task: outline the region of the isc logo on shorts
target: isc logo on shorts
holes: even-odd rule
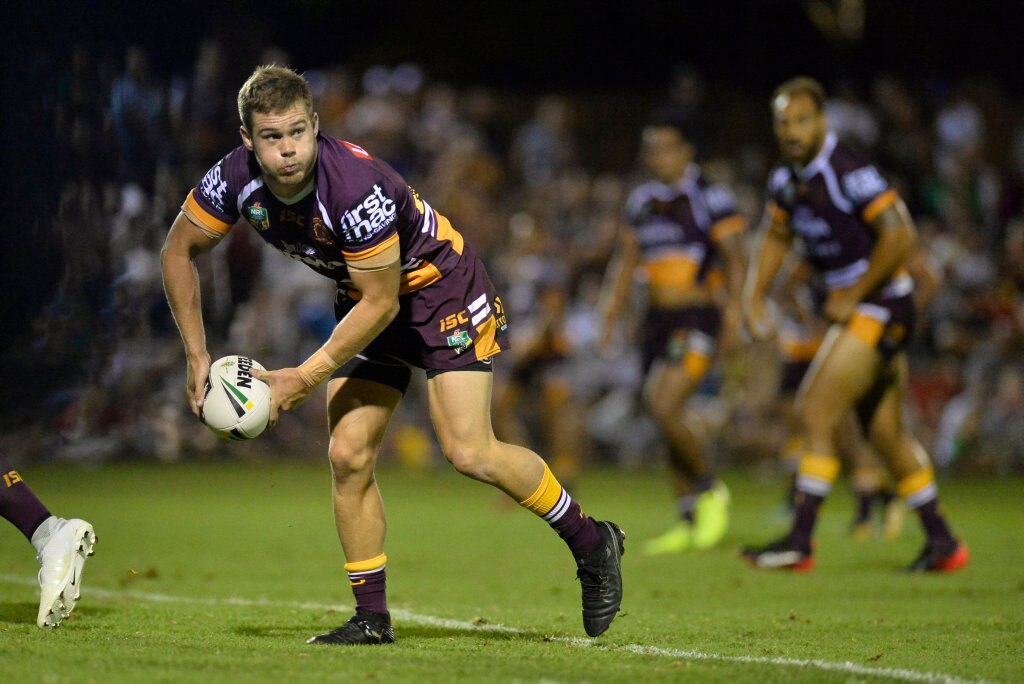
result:
[[[442,317],[440,323],[440,332],[443,333],[456,327],[461,324],[470,323],[473,327],[477,326],[491,314],[492,310],[485,293],[476,298],[465,308],[456,313]]]
[[[343,214],[339,222],[346,242],[350,244],[356,244],[365,242],[391,224],[397,215],[396,202],[385,195],[380,185],[376,184],[358,202],[355,206]]]

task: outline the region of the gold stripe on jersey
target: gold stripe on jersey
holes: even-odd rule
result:
[[[367,560],[345,563],[344,570],[349,573],[371,571],[382,567],[386,564],[387,560],[386,554],[383,553],[375,557]]]
[[[473,347],[475,351],[476,359],[481,360],[486,359],[500,352],[501,348],[496,341],[496,322],[493,313],[477,326],[477,337],[474,341]]]
[[[463,254],[464,246],[464,240],[460,233],[454,229],[452,225],[448,219],[435,210],[434,213],[437,220],[437,239],[442,240],[449,240],[452,244],[452,249],[459,254]]]
[[[442,274],[431,262],[423,262],[423,266],[400,275],[399,295],[405,295],[422,289],[442,279]],[[362,292],[350,285],[347,289],[347,295],[354,301],[359,301],[362,297]]]
[[[869,203],[862,212],[861,216],[864,221],[869,223],[873,220],[886,209],[893,205],[898,198],[898,194],[895,190],[890,188],[882,193]]]
[[[881,338],[884,328],[884,324],[877,319],[871,317],[859,312],[855,312],[847,325],[847,330],[855,337],[863,342],[870,347],[875,347]]]
[[[194,198],[194,190],[189,192],[182,209],[189,217],[193,219],[202,227],[214,232],[218,236],[226,235],[230,230],[233,224],[222,221],[205,210]]]
[[[716,241],[720,241],[732,235],[742,232],[746,226],[746,221],[741,215],[733,215],[720,220],[712,225],[710,231],[711,238]]]
[[[650,285],[656,287],[674,289],[678,291],[688,291],[694,287],[699,270],[699,264],[680,255],[669,255],[660,259],[644,263],[642,267],[646,274]]]
[[[343,255],[347,261],[357,261],[369,258],[378,254],[384,251],[399,240],[397,233],[378,244],[365,250],[357,252],[351,252],[342,250]]]
[[[435,265],[429,262],[424,261],[422,266],[414,270],[401,274],[399,295],[404,295],[424,288],[442,279],[442,275]]]

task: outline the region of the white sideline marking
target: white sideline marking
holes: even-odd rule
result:
[[[981,684],[987,680],[967,680],[948,674],[897,668],[873,667],[850,662],[834,662],[815,659],[726,655],[689,650],[656,647],[637,644],[617,644],[576,637],[546,636],[538,632],[496,624],[470,622],[414,613],[401,609],[390,609],[391,614],[399,622],[474,632],[487,632],[513,635],[544,636],[545,640],[581,648],[594,648],[610,651],[694,661],[713,661],[770,666],[804,668],[915,682],[940,682],[946,684]],[[324,611],[334,610],[344,612],[352,610],[352,606],[314,602],[278,601],[269,599],[187,597],[133,590],[110,590],[88,586],[86,593],[90,596],[112,599],[129,599],[158,603],[224,606],[284,608]],[[0,582],[30,586],[38,586],[37,579],[0,573]]]

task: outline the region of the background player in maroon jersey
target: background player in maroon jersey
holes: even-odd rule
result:
[[[747,221],[737,211],[730,190],[707,181],[694,161],[694,150],[674,113],[658,112],[643,132],[642,155],[651,179],[634,189],[626,203],[626,226],[622,229],[619,249],[610,267],[603,297],[604,341],[610,340],[619,315],[629,300],[638,267],[646,278],[648,309],[643,324],[644,401],[666,442],[680,520],[661,536],[645,542],[644,553],[651,555],[711,547],[720,541],[727,530],[729,491],[717,479],[704,451],[701,420],[687,409],[687,400],[695,393],[713,363],[723,317],[737,327],[743,274],[742,237]],[[724,267],[726,284],[725,296],[712,284]]]
[[[40,587],[40,599],[37,621],[39,627],[55,628],[70,615],[80,596],[82,571],[86,559],[92,555],[96,538],[92,525],[82,519],[65,519],[52,515],[6,459],[0,455],[0,515],[17,528],[35,548],[41,566],[38,576]]]
[[[779,307],[781,322],[777,336],[780,373],[774,407],[787,430],[779,453],[784,469],[791,479],[786,508],[791,510],[795,501],[795,484],[803,449],[801,440],[800,417],[796,410],[796,394],[827,332],[828,324],[821,318],[820,311],[826,297],[823,286],[807,262],[792,251],[778,274],[774,298]],[[848,469],[849,479],[856,498],[856,512],[851,528],[853,538],[863,540],[873,536],[872,509],[877,504],[883,516],[882,535],[884,539],[894,539],[902,532],[904,508],[889,486],[884,466],[862,434],[854,416],[849,413],[840,423],[835,437],[837,450]]]
[[[335,519],[357,610],[349,623],[308,641],[323,644],[380,644],[394,641],[386,600],[385,514],[374,469],[385,430],[408,384],[411,366],[426,369],[429,411],[444,454],[460,473],[497,487],[549,523],[567,543],[576,560],[583,593],[583,623],[590,637],[604,633],[618,611],[622,596],[621,569],[624,535],[616,525],[587,518],[535,452],[496,440],[490,421],[492,357],[504,349],[508,322],[481,262],[450,223],[410,189],[395,171],[358,146],[320,135],[308,83],[290,69],[260,66],[239,90],[242,145],[216,164],[191,193],[168,234],[162,254],[165,289],[187,353],[187,401],[199,416],[209,365],[194,257],[213,248],[239,218],[244,216],[265,241],[338,283],[337,326],[323,346],[299,366],[258,374],[272,389],[271,422],[299,405],[326,380]]]
[[[801,241],[808,260],[823,277],[829,292],[822,314],[832,325],[800,389],[799,406],[802,453],[796,484],[797,500],[793,527],[786,537],[765,547],[744,549],[744,557],[756,567],[810,570],[813,566],[811,537],[819,505],[828,494],[840,467],[834,442],[836,426],[854,408],[870,440],[892,471],[900,495],[919,515],[926,534],[926,545],[909,569],[916,571],[952,571],[968,563],[967,546],[954,537],[940,511],[933,469],[922,445],[905,429],[902,410],[908,364],[903,351],[914,328],[913,281],[905,269],[914,249],[915,229],[905,205],[873,166],[829,134],[823,106],[825,92],[816,81],[802,76],[780,85],[771,99],[774,129],[784,160],[771,174],[765,224],[748,276],[744,301],[748,329],[757,337],[768,337],[774,327],[763,297],[797,236]]]

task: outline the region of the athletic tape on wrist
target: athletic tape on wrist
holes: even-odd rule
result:
[[[341,366],[321,347],[304,362],[297,369],[305,384],[309,387],[314,387],[318,385],[335,372]]]

